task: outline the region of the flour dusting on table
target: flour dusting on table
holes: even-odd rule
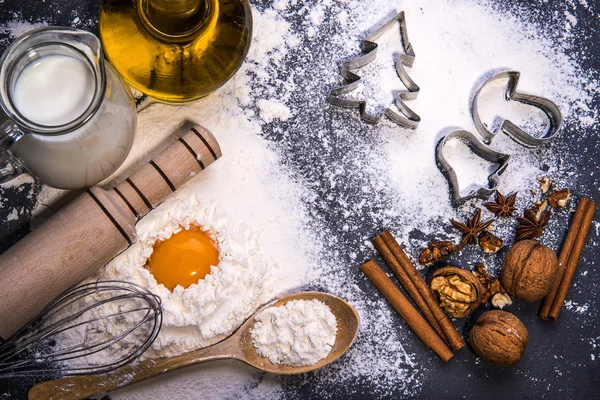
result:
[[[356,306],[361,318],[361,329],[356,344],[339,361],[322,370],[300,378],[263,375],[236,362],[217,362],[186,370],[110,394],[112,399],[147,400],[170,398],[297,398],[301,394],[317,398],[339,398],[350,395],[410,397],[418,394],[440,369],[435,353],[425,357],[421,343],[358,271],[358,265],[366,258],[375,255],[369,239],[388,227],[413,257],[432,238],[456,240],[459,236],[448,228],[448,219],[469,216],[482,201],[473,201],[458,210],[451,206],[446,182],[435,166],[434,147],[440,137],[458,127],[475,133],[468,106],[474,93],[493,72],[510,69],[522,72],[518,90],[546,97],[557,103],[564,116],[564,127],[554,144],[537,149],[525,149],[500,133],[491,148],[511,155],[511,164],[501,180],[501,192],[519,191],[518,208],[530,205],[537,176],[548,176],[577,195],[593,196],[598,189],[580,184],[580,177],[598,168],[596,159],[588,172],[577,167],[586,156],[581,139],[597,132],[597,110],[593,100],[599,87],[597,74],[580,66],[587,54],[573,47],[576,23],[574,2],[568,2],[548,21],[501,2],[477,0],[358,1],[322,1],[318,8],[307,7],[297,0],[276,0],[270,8],[261,1],[254,4],[254,39],[246,62],[234,78],[214,94],[195,103],[177,107],[153,105],[139,115],[139,127],[132,155],[111,181],[126,177],[184,119],[190,119],[212,131],[223,148],[223,158],[189,182],[181,192],[193,194],[197,200],[213,202],[229,220],[243,223],[256,232],[260,252],[274,264],[273,291],[305,287],[337,294]],[[357,111],[335,108],[326,102],[327,91],[343,82],[338,70],[342,61],[361,55],[359,41],[401,10],[405,10],[409,35],[416,54],[415,64],[407,72],[422,87],[418,99],[406,103],[423,118],[418,130],[410,131],[385,120],[374,127],[361,122]],[[367,96],[374,113],[394,104],[391,90],[402,87],[390,69],[401,48],[393,33],[383,38],[376,62],[358,73],[364,77],[364,87],[348,96]],[[555,216],[541,241],[557,251],[572,206]],[[503,107],[500,117],[511,118],[539,133],[544,123],[537,113]],[[596,318],[599,306],[573,300],[566,310],[580,318]],[[481,104],[486,124],[497,124],[496,106],[501,87]],[[500,221],[494,225],[494,234],[511,239],[515,223]],[[468,248],[464,253],[462,267],[473,267],[483,256]],[[464,168],[463,183],[466,187],[485,178]],[[569,295],[591,298],[600,295],[598,286],[585,294],[575,285]],[[493,275],[500,269],[497,257],[484,260]],[[592,361],[597,360],[599,338],[589,340]],[[598,245],[598,229],[589,235],[591,245]],[[466,155],[465,167],[479,161]],[[476,384],[476,374],[464,378]],[[593,260],[581,261],[593,267]]]

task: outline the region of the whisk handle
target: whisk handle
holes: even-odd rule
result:
[[[242,354],[239,345],[229,339],[215,345],[192,352],[173,357],[142,361],[133,365],[127,365],[111,372],[93,375],[74,376],[43,382],[34,386],[28,393],[28,400],[80,400],[115,390],[136,382],[142,381],[167,372],[208,361],[223,359],[242,359]]]

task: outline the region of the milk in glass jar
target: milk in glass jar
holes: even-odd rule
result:
[[[44,183],[57,188],[66,189],[84,188],[95,184],[112,174],[123,163],[131,148],[136,126],[136,111],[131,92],[111,66],[104,62],[100,40],[91,33],[70,28],[51,27],[31,31],[20,37],[7,49],[0,62],[0,105],[8,118],[0,130],[0,183],[11,179],[26,171],[37,177]]]

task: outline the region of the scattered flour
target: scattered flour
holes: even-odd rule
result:
[[[292,114],[288,106],[283,103],[277,101],[264,99],[256,101],[260,111],[260,117],[264,122],[269,123],[276,119],[283,121],[289,120]]]
[[[337,331],[337,325],[336,318],[327,305],[322,302],[314,300],[296,300],[288,302],[282,306],[266,308],[255,318],[256,322],[250,333],[258,354],[269,359],[271,363],[295,366],[307,366],[315,364],[327,356],[334,345]]]
[[[7,221],[19,220],[19,213],[17,209],[18,208],[13,208],[10,213],[9,213],[7,217]]]
[[[4,190],[19,187],[27,183],[31,184],[34,183],[34,179],[28,174],[23,174],[12,180],[2,184],[1,187]]]
[[[432,0],[398,2],[349,0],[344,2],[323,1],[317,11],[297,0],[277,0],[271,9],[259,3],[254,10],[254,40],[245,64],[232,80],[208,98],[183,106],[153,105],[139,115],[138,133],[131,156],[106,186],[126,177],[186,118],[203,125],[213,132],[223,148],[223,158],[193,179],[183,188],[203,201],[214,201],[229,220],[242,222],[256,232],[259,249],[273,264],[273,290],[305,286],[334,293],[351,302],[360,313],[362,326],[356,343],[339,362],[306,377],[263,376],[238,363],[220,362],[172,374],[111,394],[111,399],[148,400],[168,398],[246,398],[265,399],[299,395],[301,388],[310,387],[309,395],[316,398],[358,397],[367,393],[374,397],[413,397],[424,391],[439,368],[434,354],[426,357],[412,333],[358,272],[359,263],[375,254],[368,240],[385,227],[390,229],[412,256],[431,238],[456,240],[459,236],[448,227],[448,218],[462,219],[482,203],[477,199],[456,210],[450,205],[446,181],[437,169],[433,155],[438,138],[458,127],[475,133],[469,110],[470,99],[489,75],[503,69],[521,71],[519,90],[556,101],[565,118],[561,136],[550,146],[532,150],[523,148],[500,133],[491,147],[511,156],[511,164],[501,180],[501,192],[519,191],[518,208],[530,205],[536,176],[549,176],[561,187],[575,188],[575,195],[597,196],[597,190],[580,184],[579,157],[586,157],[583,140],[597,133],[597,106],[593,100],[599,86],[597,75],[581,66],[589,51],[573,45],[579,23],[562,11],[577,15],[568,4],[543,22],[535,12],[482,0],[452,0],[442,3]],[[385,120],[374,127],[361,122],[357,111],[340,109],[326,103],[326,91],[343,83],[339,73],[340,62],[360,55],[360,40],[402,9],[406,12],[408,33],[416,53],[415,65],[407,71],[422,88],[418,98],[406,103],[423,118],[418,130],[410,131]],[[397,32],[391,32],[382,39],[377,61],[359,71],[365,86],[350,95],[365,96],[375,112],[393,105],[393,90],[403,89],[392,68],[400,49]],[[490,88],[489,100],[481,110],[489,127],[498,122],[498,108],[502,105],[501,115],[538,131],[546,125],[537,111],[502,103],[502,85]],[[554,216],[542,240],[556,251],[572,207]],[[493,230],[510,246],[515,221],[498,221]],[[461,266],[473,266],[484,257],[473,248],[461,253]],[[467,167],[461,178],[466,186],[481,182],[480,171]],[[492,274],[498,274],[500,263],[497,256],[484,259]],[[589,240],[598,244],[598,225]],[[587,312],[594,316],[598,307],[590,303]],[[476,385],[476,373],[464,383]]]
[[[320,26],[323,21],[325,16],[324,11],[322,6],[318,5],[319,6],[314,7],[310,13],[309,16],[312,26]]]
[[[589,342],[592,351],[591,356],[591,360],[595,362],[597,355],[600,356],[600,336],[597,337],[592,337]],[[594,354],[594,352],[596,353],[598,354]]]
[[[13,39],[18,37],[31,30],[47,26],[49,25],[48,22],[39,22],[31,23],[26,21],[20,20],[13,20],[6,23],[1,29],[5,31]]]
[[[566,300],[564,304],[565,311],[566,310],[567,310],[575,312],[578,314],[583,315],[587,315],[590,305],[588,304],[579,304],[571,300]]]

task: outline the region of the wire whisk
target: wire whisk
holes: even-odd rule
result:
[[[31,376],[50,374],[64,376],[105,373],[118,368],[135,360],[150,347],[158,335],[162,324],[162,311],[160,298],[142,286],[125,281],[100,281],[84,284],[64,293],[50,303],[38,316],[5,342],[0,343],[0,378]]]

